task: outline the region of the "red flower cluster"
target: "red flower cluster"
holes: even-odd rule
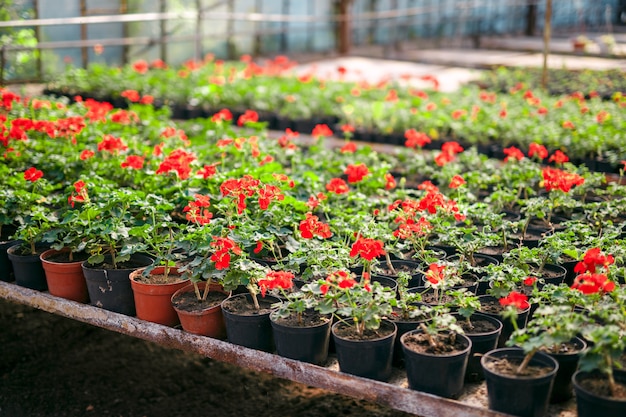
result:
[[[409,148],[417,148],[417,147],[421,148],[430,143],[431,143],[431,138],[423,132],[419,132],[414,129],[409,129],[405,131],[404,136],[406,140],[404,145]]]
[[[499,299],[499,302],[502,307],[511,306],[515,307],[519,310],[523,310],[528,309],[530,305],[528,301],[528,297],[524,294],[520,293],[516,291],[512,291],[510,294],[505,297]]]
[[[580,274],[587,272],[596,273],[596,267],[601,267],[607,270],[609,266],[615,262],[613,255],[604,255],[601,251],[599,247],[588,249],[583,257],[582,261],[578,262],[573,271]]]
[[[74,191],[68,198],[68,202],[73,208],[76,202],[83,203],[89,200],[86,184],[81,180],[74,182]]]
[[[506,156],[503,160],[507,162],[512,159],[520,160],[524,158],[525,156],[521,150],[513,146],[503,149],[503,151]]]
[[[142,169],[144,164],[144,157],[135,155],[130,155],[126,157],[125,161],[121,163],[121,167],[123,168]]]
[[[35,182],[42,177],[43,177],[43,171],[39,170],[34,167],[29,167],[24,173],[24,179],[31,182]]]
[[[239,117],[237,122],[238,126],[243,126],[248,123],[250,122],[255,123],[253,122],[258,122],[258,113],[252,110],[247,110]]]
[[[216,249],[214,253],[210,258],[211,261],[215,262],[216,269],[221,270],[226,269],[230,266],[231,254],[240,255],[242,252],[241,248],[233,241],[229,238],[221,237],[214,236],[210,246]]]
[[[274,185],[266,184],[258,190],[258,201],[259,205],[262,210],[268,210],[269,206],[273,200],[280,201],[284,200],[284,196],[280,188]]]
[[[229,109],[223,109],[213,115],[211,119],[213,122],[226,121],[231,121],[233,117],[232,114]]]
[[[238,214],[242,214],[247,206],[245,200],[248,197],[252,197],[255,193],[260,183],[261,182],[249,175],[245,175],[241,178],[227,179],[221,184],[220,189],[222,196],[233,196],[237,201],[237,208]]]
[[[183,208],[183,212],[186,213],[186,219],[191,222],[201,225],[209,224],[213,216],[213,215],[208,209],[210,206],[210,197],[199,194],[194,195],[195,200],[188,203],[188,205]]]
[[[333,133],[331,129],[325,124],[317,124],[313,129],[311,135],[315,138],[317,139],[323,137],[329,137],[333,135]]]
[[[553,168],[547,167],[543,169],[542,174],[546,191],[550,191],[558,189],[566,193],[570,191],[573,186],[578,185],[582,185],[586,180],[578,174],[560,170]]]
[[[410,239],[416,236],[419,237],[424,236],[430,233],[433,228],[432,224],[424,217],[420,217],[416,223],[413,218],[409,218],[403,219],[399,216],[396,220],[397,223],[400,218],[400,223],[397,229],[392,233],[396,238],[403,239]]]
[[[351,276],[348,272],[340,270],[332,273],[327,276],[326,281],[329,284],[324,284],[320,286],[320,290],[323,295],[326,295],[331,285],[336,285],[342,289],[348,289],[354,287],[357,283],[355,279],[351,277]]]
[[[445,273],[446,265],[440,265],[436,263],[431,263],[428,270],[425,275],[426,279],[433,285],[439,284],[443,282],[445,278]]]
[[[340,178],[332,178],[326,185],[326,190],[333,193],[338,194],[344,194],[349,192],[350,190],[347,183],[342,179]]]
[[[380,256],[385,255],[384,245],[382,241],[374,239],[368,238],[359,237],[356,241],[351,247],[350,256],[355,257],[359,256],[365,260],[370,261]]]
[[[319,218],[311,213],[306,213],[306,218],[300,222],[299,229],[301,233],[302,238],[309,239],[313,238],[315,236],[322,238],[330,238],[332,235],[329,225],[319,221]]]
[[[171,171],[175,171],[180,179],[187,179],[192,171],[190,164],[196,160],[196,156],[182,149],[176,149],[171,152],[161,163],[155,174],[163,174]]]
[[[294,274],[290,272],[286,271],[271,271],[266,274],[265,279],[260,279],[258,282],[261,292],[262,297],[265,297],[266,291],[278,288],[286,290],[293,287],[293,282]]]
[[[602,292],[610,292],[614,290],[616,286],[614,282],[610,281],[605,274],[595,273],[584,273],[586,274],[581,274],[576,277],[571,288],[576,289],[587,295]]]
[[[109,134],[105,134],[102,140],[97,147],[98,151],[106,151],[110,153],[116,153],[119,151],[123,151],[128,148],[123,142],[121,138],[117,138]]]
[[[369,175],[369,170],[367,166],[363,163],[355,164],[349,164],[346,168],[344,172],[348,177],[348,183],[357,183],[363,180],[365,176]]]
[[[204,179],[205,179],[209,178],[217,173],[216,166],[216,164],[213,164],[209,165],[204,165],[204,167],[198,170],[196,174],[200,176]]]
[[[344,146],[341,147],[340,152],[343,153],[353,153],[357,151],[357,146],[355,142],[353,142],[349,141],[351,142],[346,142]]]
[[[459,175],[455,175],[451,180],[449,184],[449,188],[454,189],[455,189],[466,183],[464,179]]]
[[[452,141],[444,143],[441,148],[441,152],[435,157],[435,163],[439,166],[443,166],[455,159],[456,155],[464,150],[464,148],[456,142]]]
[[[314,196],[310,196],[306,204],[310,209],[315,209],[320,203],[322,201],[326,200],[328,197],[324,194],[321,192]]]
[[[564,164],[564,163],[569,161],[569,159],[566,154],[559,150],[556,150],[553,155],[550,156],[549,161],[549,162],[553,162],[557,164]]]
[[[385,183],[385,189],[387,190],[391,190],[395,188],[396,188],[397,184],[396,180],[392,174],[391,173],[387,173],[384,175]]]
[[[610,292],[614,290],[616,286],[614,282],[610,281],[605,273],[598,273],[596,268],[601,267],[606,272],[615,261],[612,255],[606,255],[601,252],[600,248],[597,247],[587,250],[582,260],[575,266],[574,271],[579,274],[575,279],[571,288],[579,290],[584,294],[592,294],[600,292]]]
[[[530,144],[528,152],[528,156],[531,158],[536,156],[540,159],[542,160],[548,157],[548,151],[545,146],[542,145],[535,142],[534,142]]]

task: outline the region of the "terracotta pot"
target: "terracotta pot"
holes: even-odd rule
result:
[[[89,296],[85,279],[83,272],[82,265],[83,260],[68,262],[57,262],[50,259],[55,255],[69,252],[69,250],[58,251],[58,250],[51,249],[41,253],[40,258],[45,273],[49,294],[82,303],[89,302]]]
[[[171,301],[172,305],[178,316],[182,328],[187,332],[219,339],[226,339],[226,332],[221,305],[221,301],[216,305],[197,311],[190,311],[179,306],[177,302],[183,294],[194,293],[194,285],[190,283],[177,290],[172,296]],[[209,288],[209,292],[217,292],[224,295],[224,299],[231,295],[225,291],[221,285],[211,284]],[[201,282],[197,284],[201,294],[206,287],[207,282]]]
[[[142,282],[139,279],[146,268],[141,268],[132,272],[129,276],[135,304],[136,312],[136,316],[140,319],[168,326],[174,326],[179,324],[178,316],[172,305],[171,300],[173,293],[187,285],[189,280],[182,280],[177,282],[162,284],[154,284]],[[151,275],[163,274],[166,267],[159,266],[150,271]],[[171,269],[169,273],[173,275],[177,275],[177,269]]]

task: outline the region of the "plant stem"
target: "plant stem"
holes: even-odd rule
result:
[[[537,348],[533,349],[528,353],[527,353],[522,362],[517,369],[516,372],[518,374],[522,373],[528,365],[533,357],[537,350]]]
[[[427,339],[428,342],[431,347],[435,348],[439,345],[438,344],[434,338],[428,332],[428,330],[424,323],[420,323],[420,328]]]
[[[613,369],[613,361],[611,356],[610,353],[605,353],[605,358],[607,365],[607,371],[606,373],[609,385],[609,389],[612,397],[616,397],[617,395],[617,387],[614,376]]]
[[[195,294],[197,299],[197,300],[201,301],[200,300],[204,299],[204,297],[201,297],[200,292],[198,286],[196,282],[192,282],[194,289]]]

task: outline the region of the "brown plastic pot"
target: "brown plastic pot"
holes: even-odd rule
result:
[[[210,337],[222,340],[226,338],[226,331],[221,306],[221,302],[215,305],[200,311],[190,311],[177,307],[175,300],[184,294],[194,292],[194,287],[192,283],[188,283],[187,285],[179,289],[172,295],[171,300],[172,305],[178,316],[182,328],[187,332]],[[221,285],[211,284],[209,288],[209,292],[218,292],[225,295],[224,299],[231,295],[229,292],[225,291]],[[197,284],[200,291],[204,291],[207,282],[202,282]]]
[[[187,285],[189,280],[183,280],[171,283],[157,284],[143,282],[139,280],[146,268],[141,268],[132,272],[129,276],[135,304],[137,318],[148,321],[169,326],[175,326],[179,324],[179,318],[171,303],[171,297],[177,290]],[[150,271],[151,275],[163,274],[165,267],[159,266]],[[173,275],[177,275],[177,271],[175,267],[168,272]]]
[[[89,296],[87,286],[83,272],[82,265],[83,260],[68,262],[56,262],[50,259],[55,255],[70,252],[67,250],[60,251],[51,249],[44,252],[39,256],[44,270],[49,293],[52,295],[86,304],[89,300]]]

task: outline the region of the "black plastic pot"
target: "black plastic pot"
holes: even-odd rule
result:
[[[13,266],[8,256],[7,250],[11,247],[21,242],[17,240],[5,240],[0,242],[0,281],[9,282],[15,281],[14,275]]]
[[[270,315],[272,330],[277,354],[284,357],[293,359],[318,365],[322,365],[327,361],[332,320],[330,318],[323,323],[314,326],[300,327],[287,326],[277,321],[273,315]]]
[[[489,409],[521,417],[542,417],[546,415],[550,396],[558,368],[558,364],[556,360],[545,354],[539,352],[534,354],[529,366],[542,366],[551,369],[548,373],[537,377],[506,375],[493,372],[486,364],[495,359],[513,359],[521,361],[525,355],[522,349],[514,348],[502,348],[490,351],[482,357],[481,362],[486,381]]]
[[[343,372],[358,376],[382,381],[386,381],[390,378],[392,371],[392,360],[395,338],[397,331],[395,323],[384,320],[381,324],[381,329],[386,329],[390,332],[385,336],[376,339],[368,340],[359,340],[344,338],[337,335],[336,332],[340,327],[349,326],[344,322],[338,322],[333,325],[331,329],[340,370]]]
[[[559,368],[555,378],[554,386],[550,400],[551,403],[559,403],[569,400],[573,395],[573,389],[572,376],[577,370],[581,351],[588,345],[583,339],[576,337],[572,341],[576,346],[577,350],[572,352],[555,354],[549,352],[549,356],[553,357],[559,363]]]
[[[425,392],[449,398],[456,398],[460,395],[463,388],[465,372],[472,343],[468,337],[460,334],[456,336],[465,347],[462,351],[451,354],[436,355],[410,350],[405,344],[405,340],[413,334],[421,333],[421,330],[414,330],[403,335],[400,340],[403,349],[405,366],[409,387],[414,390]]]
[[[17,243],[7,249],[7,255],[12,265],[15,281],[17,285],[28,288],[41,291],[47,290],[47,283],[44,270],[40,258],[41,250],[39,253],[32,255],[21,255],[18,253],[21,248],[21,244]]]
[[[85,261],[82,265],[84,275],[91,304],[107,310],[131,316],[136,314],[135,308],[134,295],[131,286],[129,275],[135,270],[152,264],[153,259],[144,255],[136,254],[131,256],[130,261],[126,264],[133,265],[117,269],[106,269],[101,265],[92,265]],[[105,257],[105,262],[110,264],[110,257]]]
[[[478,382],[484,380],[483,370],[480,362],[482,355],[496,348],[499,336],[502,330],[503,325],[501,321],[495,318],[480,313],[476,313],[471,316],[471,320],[485,320],[495,325],[496,329],[489,332],[473,333],[466,330],[465,334],[472,342],[465,375],[465,380],[469,382]],[[463,320],[465,319],[457,316],[457,320]]]
[[[578,417],[622,417],[626,415],[626,400],[622,400],[600,396],[586,389],[582,384],[586,378],[597,377],[597,373],[590,373],[578,371],[573,375],[572,380],[576,396],[577,409]],[[626,385],[626,373],[615,373],[614,376],[616,381]]]
[[[509,338],[514,330],[514,327],[510,320],[505,320],[502,318],[500,313],[493,313],[482,309],[478,312],[497,319],[501,321],[503,325],[503,327],[499,337],[497,347],[502,348],[504,347],[506,342]],[[524,328],[526,325],[530,311],[530,306],[528,308],[522,311],[518,312],[516,323],[518,328]],[[495,297],[488,295],[482,295],[478,297],[481,304],[488,302],[498,302]]]
[[[252,296],[248,293],[231,296],[222,302],[222,310],[224,317],[228,342],[253,349],[269,352],[274,352],[274,342],[269,308],[271,305],[280,301],[278,298],[266,295],[263,299],[259,299],[259,303],[264,307],[262,312],[248,315],[241,315],[231,311],[229,304],[235,299],[245,298],[249,304],[253,303]]]

